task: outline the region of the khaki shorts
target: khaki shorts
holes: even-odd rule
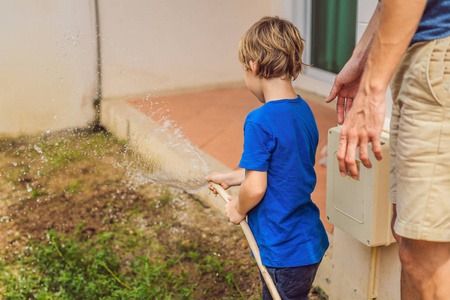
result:
[[[393,102],[390,133],[390,201],[397,205],[397,218],[394,229],[399,235],[407,238],[434,241],[450,241],[450,37],[442,39],[418,43],[411,46],[405,54],[391,83]]]

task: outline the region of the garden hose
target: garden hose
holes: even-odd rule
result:
[[[272,279],[265,266],[262,264],[258,245],[257,244],[252,232],[248,224],[245,219],[238,224],[240,225],[248,242],[257,264],[264,280],[268,288],[271,295],[274,300],[281,300],[281,298]],[[222,186],[213,182],[208,182],[216,191],[227,204],[229,201],[229,197],[228,193],[224,190]]]

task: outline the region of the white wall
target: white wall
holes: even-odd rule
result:
[[[85,0],[75,1],[44,1],[2,0],[0,4],[0,35],[2,39],[0,46],[0,135],[12,135],[73,127],[83,127],[92,122],[94,114],[91,101],[96,97],[96,50],[92,1]]]
[[[120,0],[101,0],[100,5],[100,13],[103,59],[103,94],[104,98],[128,97],[167,90],[176,90],[194,87],[215,86],[233,82],[243,82],[242,68],[237,58],[238,40],[251,25],[265,15],[271,15],[273,11],[280,11],[280,1],[264,0],[250,0],[246,1],[236,0],[221,1],[199,0],[195,1],[151,0],[124,1]]]
[[[220,1],[198,0],[193,1],[157,0],[99,0],[102,53],[103,95],[105,99],[146,95],[161,91],[220,86],[238,82],[243,84],[243,72],[237,57],[238,40],[255,21],[266,15],[280,14],[283,10],[283,0],[236,0]],[[92,123],[95,115],[91,101],[97,97],[97,63],[94,0],[37,0],[33,1],[17,0],[2,0],[0,4],[0,35],[2,39],[0,46],[0,135],[11,135],[86,126]]]

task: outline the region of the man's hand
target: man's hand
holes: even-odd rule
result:
[[[343,125],[345,118],[349,111],[352,106],[354,98],[355,98],[359,88],[361,78],[363,71],[363,67],[354,60],[349,60],[343,68],[336,77],[331,91],[328,97],[325,101],[328,103],[332,101],[337,97],[336,109],[337,115],[337,120],[338,124]]]
[[[237,225],[245,219],[246,215],[244,214],[239,213],[238,209],[237,211],[238,198],[239,197],[229,196],[229,201],[225,206],[225,212],[227,216],[232,223]]]
[[[381,93],[377,95],[373,94],[366,94],[363,88],[358,93],[352,108],[349,112],[341,129],[341,133],[338,151],[337,155],[341,176],[345,177],[349,173],[355,179],[359,178],[356,162],[356,150],[359,146],[359,157],[364,166],[371,169],[372,165],[369,159],[368,143],[372,142],[372,150],[377,160],[382,160],[382,153],[380,139],[382,129],[384,122],[386,106],[385,101],[385,93]]]
[[[366,64],[369,53],[373,43],[375,34],[379,25],[380,15],[380,4],[379,2],[364,33],[354,50],[352,56],[339,73],[336,78],[329,96],[326,100],[327,103],[332,101],[338,96],[336,107],[338,124],[342,125],[353,103],[359,89],[360,83]]]
[[[357,46],[348,64],[352,62],[348,69],[344,70],[338,75],[339,79],[330,96],[327,100],[331,101],[334,95],[350,98],[353,94],[355,85],[351,83],[357,82],[359,72],[357,66],[353,61],[357,61],[360,56],[359,63],[364,70],[360,78],[358,92],[344,121],[344,125],[341,130],[341,137],[338,152],[339,168],[342,176],[346,176],[348,171],[353,178],[359,178],[356,162],[356,147],[360,148],[359,156],[364,166],[370,168],[371,164],[368,158],[368,143],[372,142],[372,150],[377,160],[382,158],[380,139],[386,109],[385,94],[391,79],[416,30],[426,6],[427,0],[412,0],[408,1],[394,0],[387,0],[382,2],[382,8],[379,14],[375,12],[363,37]],[[341,121],[344,109],[343,99],[340,108],[338,103],[338,121]],[[344,89],[348,94],[343,93]]]

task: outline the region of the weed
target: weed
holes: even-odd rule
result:
[[[45,192],[42,190],[37,189],[33,189],[31,192],[31,198],[33,198],[33,199],[40,196],[45,195]]]
[[[161,208],[166,206],[172,199],[172,195],[171,195],[169,190],[167,188],[164,193],[160,196],[158,198],[159,202],[157,204],[156,208]]]
[[[311,290],[311,297],[312,295],[313,299],[320,300],[328,300],[328,296],[323,289],[319,286],[313,286]]]
[[[194,285],[189,283],[187,272],[177,272],[172,269],[178,262],[172,258],[164,260],[161,254],[156,260],[137,256],[130,261],[131,268],[125,273],[121,273],[121,264],[120,255],[112,250],[114,234],[105,232],[92,239],[81,241],[73,237],[58,236],[53,230],[48,233],[48,241],[33,245],[22,255],[16,258],[13,264],[6,264],[2,260],[0,267],[2,271],[0,277],[1,286],[5,287],[5,291],[0,291],[5,299],[46,299],[56,295],[58,299],[99,299],[103,297],[107,299],[119,297],[129,299],[187,299],[192,293]]]
[[[74,180],[73,182],[63,188],[64,192],[67,192],[69,194],[74,194],[78,192],[81,188],[81,185],[79,181],[78,180]]]
[[[85,239],[82,232],[84,224],[80,223],[77,228],[74,236],[57,235],[53,229],[47,235],[47,241],[39,243],[31,243],[25,252],[7,263],[3,260],[0,261],[0,286],[4,287],[0,294],[5,299],[51,299],[55,296],[60,299],[192,299],[199,280],[206,274],[216,281],[226,285],[234,297],[245,299],[234,278],[240,274],[224,270],[227,262],[222,262],[214,255],[203,255],[192,247],[185,247],[180,240],[173,245],[180,251],[175,251],[155,240],[149,241],[143,238],[142,233],[135,229],[130,229],[127,234],[124,229],[101,233],[91,239]],[[142,256],[135,253],[142,253],[145,248],[147,252]],[[193,274],[187,270],[197,270]],[[207,293],[208,289],[200,292]]]

